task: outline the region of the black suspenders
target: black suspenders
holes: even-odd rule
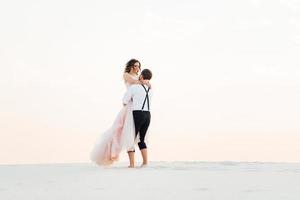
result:
[[[145,87],[142,83],[142,85],[146,93],[146,96],[143,103],[142,110],[144,110],[144,108],[146,100],[147,100],[147,103],[148,109],[150,112],[149,101],[149,95],[148,94],[150,89],[149,87],[147,91]]]

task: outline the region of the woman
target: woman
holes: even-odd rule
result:
[[[112,126],[105,132],[104,132],[96,142],[94,146],[90,156],[92,161],[99,165],[109,165],[118,160],[119,159],[119,155],[122,149],[126,149],[128,151],[132,151],[136,142],[135,139],[135,131],[133,118],[132,113],[132,101],[125,106],[121,110],[117,116]],[[124,72],[123,77],[125,84],[127,88],[133,84],[145,84],[139,80],[138,75],[141,69],[141,65],[139,61],[135,59],[132,59],[127,62]],[[133,167],[132,165],[128,167]],[[147,86],[151,87],[150,85]]]

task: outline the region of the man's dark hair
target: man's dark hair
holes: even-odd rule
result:
[[[141,73],[142,76],[144,80],[150,80],[152,77],[152,72],[148,69],[143,69]]]

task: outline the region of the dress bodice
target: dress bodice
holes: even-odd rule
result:
[[[134,80],[138,80],[138,78],[139,80],[138,75],[135,75],[129,74]],[[126,88],[128,88],[131,84],[129,82],[125,81]]]

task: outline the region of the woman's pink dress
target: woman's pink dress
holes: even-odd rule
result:
[[[108,130],[101,134],[99,138],[97,139],[93,148],[91,152],[90,157],[92,161],[99,165],[109,165],[118,160],[120,152],[124,149],[129,150],[133,150],[135,145],[137,141],[135,138],[135,130],[133,117],[132,112],[132,101],[125,105],[118,114],[112,126]],[[135,79],[138,80],[138,76],[131,76]],[[126,82],[126,86],[127,88],[131,85]]]

